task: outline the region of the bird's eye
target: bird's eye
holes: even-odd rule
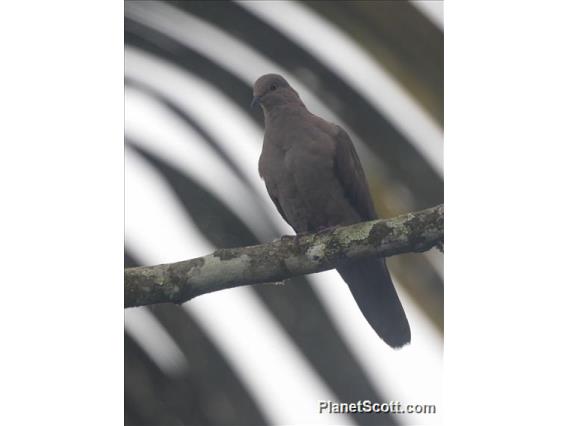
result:
[[[276,86],[275,85],[271,85],[270,88],[271,92],[272,91],[276,90]]]

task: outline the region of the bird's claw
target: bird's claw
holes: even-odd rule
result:
[[[318,228],[315,234],[318,235],[320,235],[327,232],[330,232],[334,230],[339,226],[337,225],[332,225],[334,226],[320,227]]]

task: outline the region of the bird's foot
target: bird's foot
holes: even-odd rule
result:
[[[290,241],[297,240],[304,236],[312,234],[312,232],[300,232],[294,235],[284,235],[273,241]],[[327,227],[323,226],[322,227],[318,227],[314,234],[318,235],[322,233],[336,229],[339,226],[331,226]]]
[[[322,226],[317,228],[316,235],[320,235],[327,232],[331,232],[337,228],[338,226],[339,225],[335,225],[331,226]]]
[[[300,238],[311,233],[307,232],[301,232],[294,235],[284,235],[280,237],[280,240],[283,241],[296,241]]]

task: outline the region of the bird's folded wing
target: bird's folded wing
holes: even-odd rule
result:
[[[377,217],[364,173],[364,172],[351,140],[349,136],[340,126],[336,126],[338,130],[334,137],[336,150],[335,151],[335,173],[339,181],[343,187],[346,195],[350,203],[360,215],[362,221],[375,219]]]

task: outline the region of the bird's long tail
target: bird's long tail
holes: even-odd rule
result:
[[[369,323],[380,337],[389,345],[394,348],[400,347],[410,342],[411,338],[410,327],[404,311],[383,258],[371,257],[356,260],[347,266],[343,266],[337,269],[340,274],[349,287],[361,311]]]

